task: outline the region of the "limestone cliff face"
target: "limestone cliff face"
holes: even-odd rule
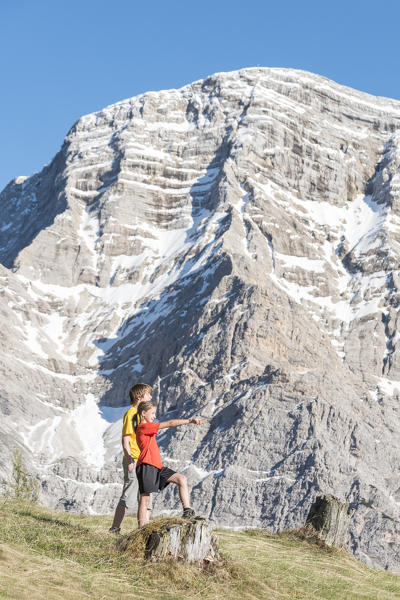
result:
[[[1,469],[7,474],[14,445],[24,446],[31,469],[41,475],[43,501],[51,505],[96,512],[112,511],[120,490],[120,424],[130,385],[139,380],[153,383],[161,417],[207,415],[207,425],[168,430],[160,438],[165,465],[186,473],[193,488],[193,504],[198,512],[230,527],[263,526],[276,530],[303,524],[315,495],[333,493],[356,508],[348,544],[358,557],[376,566],[400,571],[399,545],[400,357],[398,328],[400,227],[400,103],[363,94],[306,72],[275,69],[249,69],[215,76],[177,90],[143,94],[78,120],[57,156],[41,173],[11,182],[0,195],[1,365]],[[176,493],[169,489],[155,501],[157,511],[178,508]]]

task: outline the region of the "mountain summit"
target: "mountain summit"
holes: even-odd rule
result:
[[[111,512],[121,488],[119,471],[121,421],[130,385],[140,380],[154,385],[160,416],[207,416],[206,427],[168,431],[159,439],[165,465],[188,474],[196,510],[223,525],[278,530],[303,524],[316,495],[331,493],[352,504],[354,511],[347,547],[370,565],[400,571],[400,469],[400,361],[398,315],[400,296],[400,101],[378,98],[344,87],[316,75],[296,70],[255,68],[215,75],[177,90],[146,93],[81,118],[70,131],[58,155],[40,174],[12,181],[0,194],[1,365],[1,470],[6,478],[15,446],[23,448],[31,470],[40,475],[42,501],[51,506],[97,513]],[[156,509],[178,507],[176,498],[169,489],[155,504]]]

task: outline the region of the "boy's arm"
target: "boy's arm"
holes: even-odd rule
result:
[[[129,444],[131,435],[124,435],[122,438],[122,443],[124,454],[128,467],[128,471],[130,472],[133,470],[134,466],[134,462],[131,456],[130,443]]]
[[[173,419],[168,421],[162,422],[159,425],[159,429],[162,429],[170,427],[177,427],[182,425],[186,425],[191,423],[194,424],[199,425],[206,419],[203,417],[196,417],[198,418],[182,419]]]

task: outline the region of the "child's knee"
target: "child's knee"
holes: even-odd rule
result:
[[[180,473],[178,475],[178,484],[182,486],[188,485],[187,484],[187,480],[186,476]]]

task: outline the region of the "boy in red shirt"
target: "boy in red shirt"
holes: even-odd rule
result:
[[[140,454],[137,461],[136,472],[139,484],[140,498],[138,513],[138,520],[139,528],[149,522],[149,513],[148,508],[151,492],[157,492],[163,489],[170,483],[175,483],[179,489],[179,495],[183,508],[183,518],[189,518],[194,516],[194,512],[190,507],[190,499],[186,476],[162,466],[159,450],[155,437],[159,430],[170,427],[175,427],[192,423],[200,426],[205,418],[175,419],[159,423],[153,423],[156,416],[156,407],[150,402],[144,401],[139,403],[137,410],[136,427],[136,440],[140,450]]]

